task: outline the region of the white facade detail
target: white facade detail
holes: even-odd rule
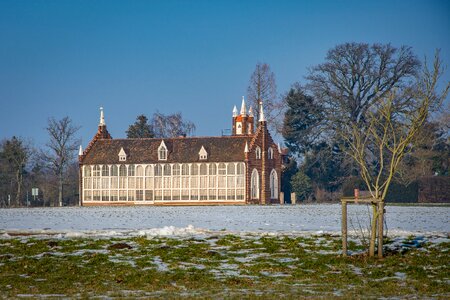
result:
[[[100,107],[100,117],[99,126],[103,126],[107,125],[105,123],[103,108],[104,107]]]
[[[240,115],[245,116],[247,115],[247,111],[245,103],[244,96],[242,96],[242,102],[241,106]]]
[[[168,152],[167,146],[165,145],[164,141],[161,141],[161,143],[159,147],[158,148],[158,160],[164,161],[167,160]]]
[[[230,201],[245,201],[245,162],[232,162],[230,163],[173,163],[126,165],[84,165],[82,169],[83,201],[87,203],[92,202],[106,201],[110,202],[119,201],[189,201],[195,200]],[[259,188],[255,190],[259,199]],[[257,186],[259,187],[259,177],[257,177]]]
[[[124,147],[122,147],[119,152],[118,157],[119,155],[119,161],[124,162],[126,161],[127,156],[123,148]]]
[[[238,111],[236,106],[234,106],[232,113],[233,113],[233,117],[237,117],[238,115]]]
[[[207,160],[208,154],[204,147],[205,146],[202,146],[199,152],[199,159],[202,160]]]
[[[236,122],[236,133],[237,135],[241,135],[242,133],[242,122]]]

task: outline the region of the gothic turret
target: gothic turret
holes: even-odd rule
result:
[[[233,119],[232,126],[233,124],[232,134],[235,135],[252,135],[254,132],[254,118],[251,106],[247,114],[247,108],[245,102],[244,96],[242,96],[242,101],[241,106],[240,113],[238,116],[236,106],[234,107],[233,112]]]

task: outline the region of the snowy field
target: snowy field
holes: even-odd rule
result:
[[[17,234],[60,234],[67,237],[74,236],[117,236],[160,235],[164,236],[204,234],[222,232],[240,234],[305,234],[340,233],[341,219],[341,207],[337,204],[321,204],[323,205],[247,206],[176,207],[82,207],[0,209],[0,235]],[[450,207],[400,206],[386,206],[386,212],[387,227],[389,236],[426,235],[448,236],[450,232]],[[349,205],[349,230],[356,229],[358,222],[367,222],[369,208],[365,205]]]

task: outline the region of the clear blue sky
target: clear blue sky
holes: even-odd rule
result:
[[[37,147],[43,145],[48,138],[44,128],[49,117],[60,118],[67,115],[81,128],[79,134],[84,148],[96,132],[100,106],[104,106],[107,126],[113,137],[125,137],[125,131],[140,113],[150,116],[157,110],[163,113],[182,112],[183,116],[197,124],[196,135],[220,135],[221,129],[230,128],[232,108],[246,93],[249,78],[257,61],[269,63],[276,76],[279,94],[285,93],[293,82],[303,82],[308,68],[322,62],[328,49],[344,42],[390,43],[395,46],[410,45],[419,57],[432,57],[436,48],[440,48],[443,62],[450,67],[450,1],[337,1],[196,1],[108,1],[42,1],[0,0],[0,140],[15,135],[32,140]],[[445,80],[450,80],[449,69]]]

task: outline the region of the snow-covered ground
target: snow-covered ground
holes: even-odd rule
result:
[[[36,233],[61,234],[65,236],[79,236],[83,235],[94,236],[151,235],[179,235],[222,232],[233,233],[301,234],[320,233],[340,233],[341,227],[341,208],[339,204],[324,205],[270,206],[216,206],[206,207],[202,206],[184,207],[82,207],[0,209],[0,234],[15,233]],[[450,232],[450,207],[400,206],[386,206],[387,227],[389,235],[397,236],[414,235],[432,235],[447,236]],[[349,205],[349,230],[356,229],[358,225],[358,218],[362,224],[368,221],[368,207],[364,205]]]

